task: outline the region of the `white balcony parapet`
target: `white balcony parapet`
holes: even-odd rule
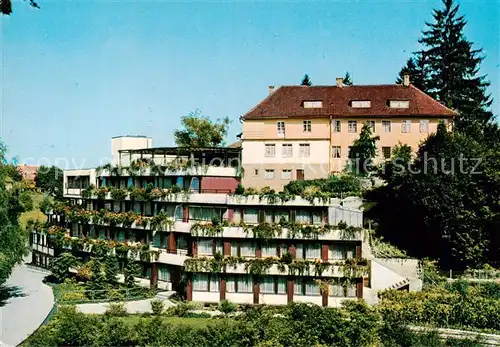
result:
[[[214,166],[194,166],[185,169],[171,170],[166,170],[161,172],[161,176],[200,176],[223,177],[238,177],[238,168],[234,167]],[[121,170],[121,172],[111,174],[109,170],[105,169],[100,172],[99,177],[109,177],[113,176],[120,177],[128,177],[130,176],[129,172],[125,169]],[[135,176],[158,176],[157,174],[151,173],[151,169],[147,167],[138,170]]]

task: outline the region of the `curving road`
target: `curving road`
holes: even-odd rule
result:
[[[29,268],[23,264],[15,268],[5,286],[19,291],[19,296],[10,297],[0,309],[0,325],[1,329],[0,338],[0,346],[17,346],[39,327],[47,316],[53,305],[53,296],[51,288],[41,282],[47,273]]]

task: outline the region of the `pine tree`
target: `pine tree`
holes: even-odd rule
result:
[[[433,10],[434,23],[426,23],[427,29],[422,32],[423,36],[419,41],[424,48],[415,55],[414,62],[402,69],[410,70],[415,65],[414,70],[417,76],[423,76],[422,90],[449,107],[456,110],[460,113],[456,125],[456,129],[475,137],[482,135],[487,124],[493,119],[493,114],[488,110],[492,102],[490,95],[485,92],[489,84],[485,76],[479,75],[479,66],[484,58],[481,54],[483,49],[473,49],[473,43],[467,40],[463,32],[466,22],[463,16],[459,15],[459,5],[454,4],[454,0],[443,0],[443,9]],[[421,83],[418,77],[413,77],[414,82]]]
[[[109,255],[110,256],[106,256],[104,263],[105,269],[105,277],[107,282],[112,284],[116,281],[116,277],[119,271],[118,262],[115,256]]]
[[[405,66],[401,69],[395,82],[399,84],[403,84],[404,75],[407,74],[410,76],[410,82],[417,88],[427,93],[427,80],[428,76],[426,72],[426,67],[423,58],[421,54],[416,54],[415,57],[409,58]]]
[[[353,85],[353,82],[350,74],[348,73],[350,72],[346,72],[343,80],[343,84],[347,86]]]
[[[311,86],[312,84],[312,83],[308,75],[309,74],[305,74],[302,80],[301,85],[306,86]]]
[[[376,141],[380,140],[378,136],[372,137],[371,127],[366,123],[361,130],[359,138],[354,141],[349,151],[349,163],[351,171],[358,175],[364,176],[368,175],[372,168],[373,158],[375,158],[377,149],[376,145]]]

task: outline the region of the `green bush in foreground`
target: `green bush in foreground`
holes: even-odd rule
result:
[[[206,318],[211,324],[203,325],[189,324],[189,318],[185,318],[182,324],[176,325],[167,323],[161,316],[144,317],[137,320],[134,316],[121,317],[101,315],[86,315],[76,312],[74,307],[62,308],[48,325],[42,327],[23,344],[27,346],[177,346],[181,347],[200,346],[214,347],[221,346],[257,346],[261,347],[276,346],[342,346],[351,347],[369,346],[373,347],[420,346],[440,347],[445,346],[472,346],[473,341],[461,342],[444,342],[438,339],[435,333],[414,333],[398,325],[385,325],[376,311],[363,303],[353,302],[341,309],[325,308],[313,305],[295,304],[281,308],[260,307],[248,309],[240,315],[233,318]]]
[[[150,301],[152,313],[155,315],[160,315],[163,313],[164,309],[164,305],[163,301],[157,299]]]
[[[222,300],[219,305],[217,309],[223,313],[227,314],[231,313],[236,312],[237,308],[237,304],[235,304],[227,300]]]

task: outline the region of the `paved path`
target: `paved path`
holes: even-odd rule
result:
[[[45,272],[29,268],[24,265],[21,265],[15,268],[5,286],[18,289],[21,296],[13,297],[9,298],[3,307],[0,307],[0,325],[1,329],[0,338],[0,346],[17,346],[38,328],[43,322],[47,316],[53,305],[53,296],[51,288],[41,282],[46,275]]]
[[[126,309],[128,313],[152,313],[150,301],[154,299],[144,299],[146,300],[129,301],[124,303]],[[87,314],[104,314],[109,307],[109,303],[92,303],[88,304],[80,304],[76,305],[78,311]],[[175,306],[175,304],[167,300],[163,300],[165,308]]]

